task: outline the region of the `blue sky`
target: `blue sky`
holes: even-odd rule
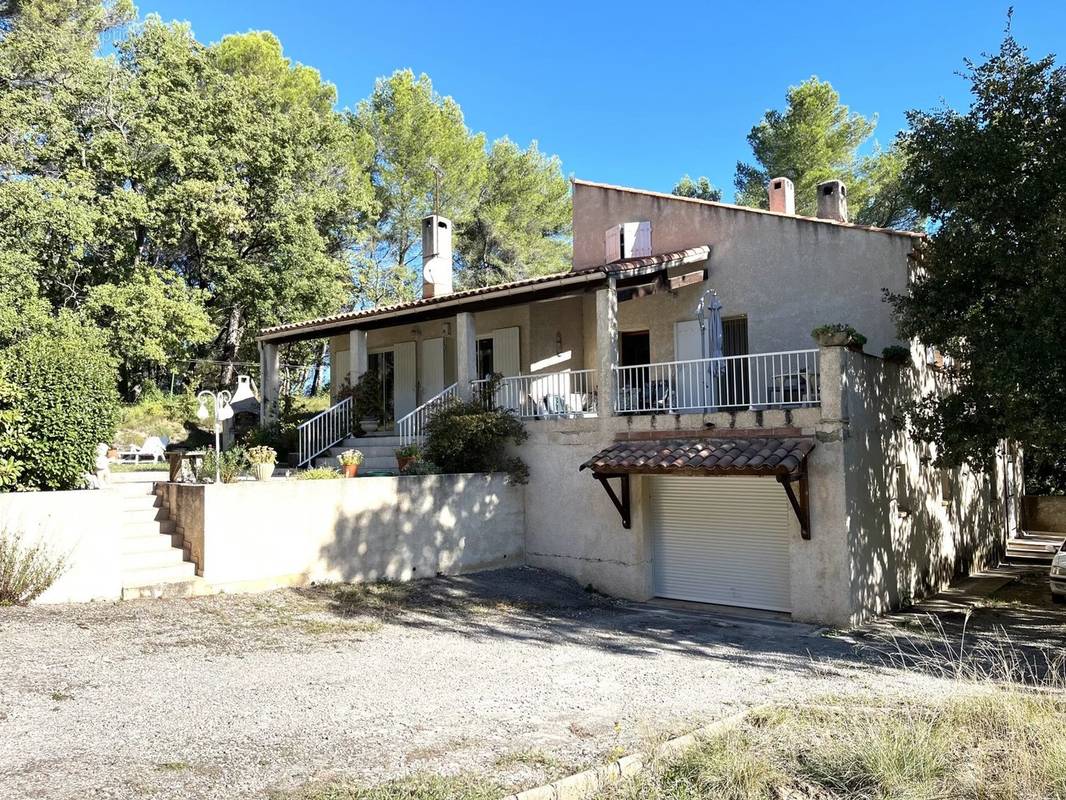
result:
[[[199,40],[212,43],[228,33],[267,28],[279,36],[289,57],[315,67],[338,88],[341,106],[353,106],[371,92],[375,78],[404,67],[429,74],[439,92],[453,96],[462,107],[468,125],[492,139],[506,135],[524,145],[537,138],[543,151],[559,154],[566,172],[585,179],[667,191],[682,174],[706,175],[732,199],[735,161],[751,157],[744,137],[768,107],[782,107],[785,88],[814,75],[831,82],[851,109],[880,118],[876,138],[886,145],[903,126],[907,108],[967,104],[966,83],[956,75],[966,58],[997,48],[1006,19],[1007,2],[897,2],[893,3],[747,2],[586,3],[579,0],[523,4],[503,2],[267,2],[263,0],[143,0],[139,13],[190,21]],[[1066,1],[1015,0],[1014,33],[1034,57],[1056,52],[1066,62]]]

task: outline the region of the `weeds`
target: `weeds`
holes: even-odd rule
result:
[[[369,787],[346,781],[310,786],[293,795],[288,795],[294,800],[497,800],[505,792],[498,784],[469,775],[443,776],[421,773],[403,779]]]
[[[22,532],[5,527],[0,530],[0,606],[11,605],[24,605],[34,600],[55,583],[67,568],[67,557],[54,553],[41,539],[33,544],[25,544]]]

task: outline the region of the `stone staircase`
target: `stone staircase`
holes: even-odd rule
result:
[[[190,560],[181,535],[176,532],[175,522],[169,518],[167,511],[152,482],[132,482],[115,486],[120,495],[122,507],[121,532],[121,554],[122,598],[185,596],[195,593],[202,581],[195,573],[195,564]]]
[[[1011,561],[1019,561],[1029,563],[1043,563],[1050,564],[1055,554],[1062,545],[1066,537],[1063,533],[1040,531],[1025,531],[1019,535],[1009,538],[1006,545],[1006,560]]]
[[[348,449],[359,449],[364,455],[364,461],[360,467],[359,474],[363,475],[369,472],[386,473],[390,475],[398,475],[398,469],[394,451],[402,446],[401,437],[390,432],[366,434],[362,437],[349,437],[333,448],[314,459],[315,466],[334,468],[340,467],[336,456]]]

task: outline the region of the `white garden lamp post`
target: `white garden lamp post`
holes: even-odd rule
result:
[[[207,405],[208,400],[212,401],[213,407],[215,446],[215,485],[220,484],[220,462],[219,458],[221,450],[220,445],[221,423],[234,415],[230,404],[231,398],[230,391],[222,390],[216,393],[205,389],[198,394],[199,407],[197,411],[197,416],[202,422],[212,415],[208,410]]]

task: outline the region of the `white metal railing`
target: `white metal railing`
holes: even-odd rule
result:
[[[299,459],[298,466],[303,466],[320,454],[349,436],[352,430],[352,400],[349,396],[300,425],[297,430]]]
[[[523,419],[536,419],[558,417],[595,417],[597,410],[598,385],[597,370],[572,370],[563,372],[523,375],[500,378],[494,400],[497,406],[514,412]],[[489,383],[487,379],[472,382],[475,392]]]
[[[402,442],[405,445],[418,441],[423,437],[425,426],[430,416],[442,406],[458,398],[458,383],[453,383],[435,396],[431,398],[411,412],[397,420],[396,427]]]
[[[616,384],[615,409],[617,413],[653,413],[810,405],[820,403],[818,380],[818,350],[811,349],[619,367],[615,368]]]

